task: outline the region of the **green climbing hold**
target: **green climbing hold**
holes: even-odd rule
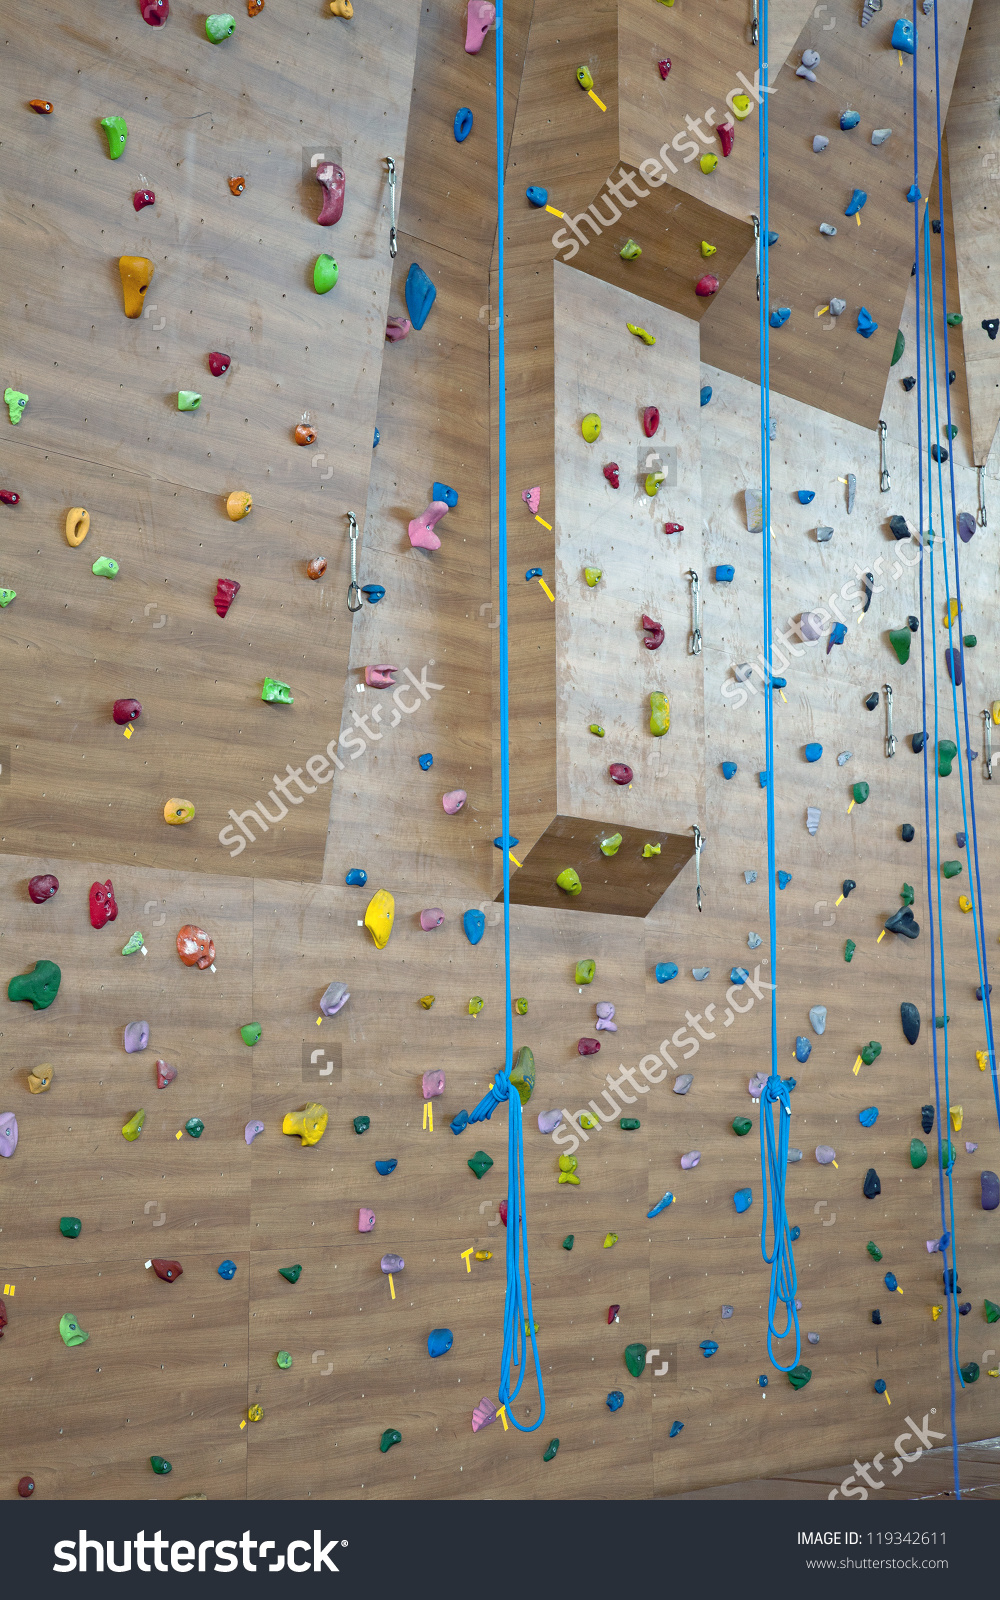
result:
[[[904,882],[901,892],[901,898],[904,906],[911,906],[914,902],[914,891],[911,885]]]
[[[240,1030],[242,1039],[245,1045],[252,1047],[259,1041],[262,1035],[262,1026],[253,1022],[242,1026]]]
[[[113,115],[100,119],[100,125],[105,132],[108,144],[109,157],[113,160],[118,159],[124,151],[128,136],[128,129],[124,117]]]
[[[850,963],[855,952],[856,948],[856,942],[848,938],[845,943],[844,958],[846,963]]]
[[[214,43],[219,43],[232,35],[235,30],[235,18],[230,14],[220,13],[206,16],[205,29],[207,38]]]
[[[289,1282],[293,1284],[297,1283],[302,1271],[301,1263],[293,1266],[279,1269],[279,1274]]]
[[[528,1046],[522,1046],[518,1051],[511,1074],[510,1081],[517,1089],[523,1107],[527,1104],[535,1087],[536,1075],[533,1053]]]
[[[949,860],[941,863],[941,868],[943,875],[947,880],[957,876],[961,873],[962,869],[961,863],[956,860]]]
[[[317,257],[314,267],[313,280],[315,292],[319,294],[324,294],[330,291],[337,283],[339,275],[339,269],[338,264],[334,258],[327,254],[322,254]]]
[[[975,648],[977,644],[977,636],[973,634],[963,636],[963,643],[966,648]]]
[[[963,314],[960,312],[953,312],[947,314],[946,320],[948,325],[952,327],[961,326],[963,321]]]
[[[941,1163],[943,1171],[948,1171],[954,1164],[956,1157],[956,1153],[954,1147],[949,1140],[941,1144]]]
[[[870,792],[870,788],[868,783],[864,781],[859,781],[852,785],[852,793],[854,801],[859,804],[863,804],[868,799]]]
[[[603,1248],[611,1248],[617,1243],[619,1237],[616,1233],[610,1232],[607,1233],[603,1242]]]
[[[901,328],[897,333],[890,365],[895,365],[900,359],[905,349],[905,339]]]
[[[883,1259],[883,1253],[877,1245],[873,1241],[869,1241],[866,1247],[869,1254],[875,1261],[879,1261]]]
[[[479,1150],[472,1157],[468,1159],[467,1164],[479,1181],[485,1174],[494,1164],[492,1159],[485,1151]]]
[[[900,663],[905,665],[909,659],[912,635],[908,627],[898,628],[889,631],[889,641]]]
[[[354,1131],[358,1135],[365,1133],[370,1127],[370,1118],[365,1115],[354,1117],[353,1122]]]
[[[123,1125],[122,1130],[123,1137],[130,1142],[135,1142],[139,1137],[144,1126],[145,1112],[141,1108],[137,1113]]]
[[[12,978],[8,985],[8,998],[12,1001],[30,1001],[35,1011],[49,1008],[56,997],[61,980],[61,969],[54,963],[47,960],[36,961],[33,972]]]
[[[601,853],[606,857],[612,857],[616,855],[623,841],[623,837],[620,833],[616,833],[601,842],[600,847]]]
[[[185,1122],[184,1126],[186,1131],[191,1137],[196,1139],[200,1137],[204,1130],[204,1123],[199,1117],[192,1117]]]
[[[601,738],[605,737],[605,729],[596,723],[589,725],[589,731],[596,736]]]
[[[17,591],[9,588],[0,588],[0,609],[5,609],[17,596]]]
[[[172,1471],[172,1464],[164,1458],[155,1454],[149,1458],[152,1469],[157,1475],[169,1475]]]
[[[641,1125],[639,1119],[630,1117],[624,1117],[620,1119],[620,1128],[624,1131],[638,1131]]]
[[[99,557],[92,566],[92,573],[112,580],[119,572],[119,563],[113,558]]]
[[[143,935],[141,931],[135,931],[130,937],[121,952],[123,956],[130,956],[136,953],[143,947],[144,941]]]
[[[980,1367],[975,1361],[971,1361],[959,1368],[964,1382],[970,1384],[976,1382],[980,1375]]]
[[[627,1346],[624,1353],[625,1362],[632,1376],[638,1378],[642,1373],[646,1364],[647,1347],[641,1343],[634,1343]]]
[[[941,740],[938,744],[938,766],[939,776],[947,776],[951,774],[953,761],[957,755],[957,747],[953,741],[947,740]]]
[[[75,1347],[81,1345],[89,1339],[89,1335],[80,1326],[75,1313],[66,1313],[60,1318],[59,1331],[64,1343],[68,1347]]]
[[[732,1127],[737,1136],[742,1137],[749,1133],[752,1127],[752,1120],[744,1116],[737,1116],[732,1123]]]
[[[587,585],[593,589],[601,579],[603,575],[602,569],[591,567],[585,567],[584,574]]]
[[[60,1233],[67,1238],[76,1238],[80,1236],[82,1225],[80,1218],[70,1217],[60,1217],[59,1227]]]
[[[518,1015],[523,1016],[528,1013],[528,1000],[524,997],[518,997],[514,1003],[515,1010]]]
[[[565,1250],[570,1251],[573,1249],[575,1236],[570,1233],[562,1242],[562,1246]]]
[[[29,397],[26,393],[17,391],[9,387],[4,390],[4,403],[8,405],[9,418],[12,425],[19,425],[25,407],[29,401]]]
[[[294,704],[293,699],[288,685],[269,677],[265,677],[262,690],[261,700],[268,703]]]
[[[880,1042],[873,1040],[866,1045],[860,1051],[862,1062],[866,1065],[871,1065],[877,1058],[881,1054],[882,1046]]]
[[[620,251],[620,257],[625,260],[634,260],[640,257],[642,253],[641,247],[630,237]]]
[[[567,867],[558,874],[555,881],[558,886],[571,896],[579,895],[582,891],[582,883],[575,869],[571,867]]]
[[[392,1446],[401,1442],[402,1437],[399,1431],[394,1429],[386,1429],[381,1436],[379,1448],[382,1453],[386,1453]]]
[[[926,1144],[922,1140],[915,1138],[911,1138],[910,1147],[910,1159],[912,1168],[919,1169],[926,1163],[928,1153]]]
[[[554,1437],[550,1442],[543,1456],[543,1461],[549,1461],[555,1458],[560,1445],[560,1440]]]
[[[984,1299],[984,1309],[986,1322],[992,1324],[1000,1320],[1000,1306],[988,1299]]]
[[[178,411],[195,411],[200,405],[202,396],[194,391],[182,390],[178,391],[177,402]]]
[[[812,1371],[805,1365],[799,1364],[788,1372],[789,1381],[794,1389],[799,1390],[810,1382],[812,1375]]]
[[[650,731],[653,736],[660,737],[669,732],[670,722],[670,711],[669,700],[665,693],[653,690],[650,694]]]
[[[282,1350],[277,1353],[276,1360],[278,1367],[284,1370],[290,1369],[293,1363],[293,1358],[289,1352]]]
[[[596,965],[593,959],[585,959],[578,962],[576,966],[574,981],[579,985],[586,985],[592,983],[596,970]]]

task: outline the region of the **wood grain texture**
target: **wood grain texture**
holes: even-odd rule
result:
[[[694,854],[693,836],[674,835],[613,822],[599,824],[580,817],[557,816],[524,858],[522,866],[511,874],[510,897],[511,904],[544,906],[560,910],[577,910],[623,916],[645,917],[669,887]],[[577,872],[583,886],[578,896],[571,897],[555,883],[556,876],[570,866]],[[611,858],[602,854],[601,845],[610,837],[612,828],[622,837],[619,849]],[[644,844],[660,845],[660,855],[643,858]]]

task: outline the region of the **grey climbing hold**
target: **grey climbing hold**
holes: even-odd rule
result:
[[[873,146],[880,146],[886,142],[891,135],[892,131],[890,128],[874,129],[870,140]]]
[[[846,301],[835,297],[830,299],[829,308],[830,314],[838,318],[846,309]],[[852,510],[853,500],[853,494],[849,491],[849,496],[848,511]]]
[[[819,1343],[820,1335],[814,1332],[807,1332],[807,1339],[809,1343],[815,1345]]]
[[[676,1078],[673,1085],[673,1093],[680,1095],[686,1095],[692,1086],[693,1080],[693,1075],[689,1073],[683,1073]]]
[[[847,511],[849,515],[853,511],[856,489],[856,475],[852,473],[846,474],[847,480]],[[846,309],[846,302],[836,302],[841,306],[841,310]],[[835,303],[831,300],[831,312]]]
[[[920,1030],[920,1014],[916,1005],[905,1000],[900,1006],[901,1023],[904,1035],[909,1043],[913,1046],[917,1041]]]
[[[819,526],[816,530],[816,536],[817,542],[822,543],[828,542],[833,538],[834,529],[829,526]]]
[[[853,756],[853,751],[841,751],[837,757],[838,766],[844,766]]]
[[[829,143],[829,138],[820,134],[814,136],[812,146],[814,153],[820,153],[828,147]]]
[[[809,1017],[810,1023],[815,1033],[820,1036],[824,1034],[826,1026],[827,1014],[827,1007],[822,1005],[813,1006],[809,1011]]]
[[[803,1158],[803,1151],[796,1147],[790,1147],[788,1151],[788,1155],[787,1159],[790,1164],[800,1162]]]
[[[710,975],[710,968],[706,967],[699,967],[692,969],[692,975],[696,981],[703,981]]]
[[[807,830],[811,836],[815,837],[817,832],[821,817],[821,809],[813,806],[807,807],[806,820]]]
[[[753,869],[749,869],[744,872],[745,881],[747,885],[757,882],[757,871]]]
[[[763,527],[763,502],[760,492],[750,489],[745,489],[744,494],[747,528],[749,532],[761,532]]]
[[[748,936],[747,944],[750,949],[756,949],[760,947],[763,941],[760,935],[751,930]]]
[[[734,1308],[730,1305],[723,1305],[721,1308],[721,1317],[725,1320],[731,1319],[734,1313]]]
[[[877,15],[882,9],[883,0],[865,0],[860,23],[861,27],[865,27],[873,16]]]

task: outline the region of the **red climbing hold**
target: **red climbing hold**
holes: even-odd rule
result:
[[[53,875],[47,874],[33,876],[28,883],[29,898],[36,904],[42,904],[50,898],[58,891],[60,881]]]
[[[644,411],[643,416],[643,427],[646,438],[651,438],[656,432],[659,426],[660,416],[658,408],[654,406],[647,406]]]
[[[210,352],[208,358],[210,370],[213,376],[218,377],[224,375],[228,370],[231,364],[231,359],[229,355],[223,352]]]
[[[619,467],[617,463],[611,462],[606,465],[603,469],[603,474],[612,487],[616,489],[620,488]]]
[[[8,1319],[4,1301],[0,1298],[0,1340],[3,1336],[3,1330],[7,1325]],[[504,1222],[506,1226],[506,1216]]]
[[[734,124],[727,122],[718,126],[717,130],[722,148],[723,157],[728,157],[732,151],[734,140]]]
[[[182,1275],[183,1271],[179,1261],[153,1258],[151,1265],[157,1277],[166,1282],[173,1282]]]
[[[670,58],[666,58],[657,62],[662,81],[666,79],[671,69],[672,63]]]
[[[616,762],[610,764],[609,771],[612,781],[619,785],[629,785],[633,779],[633,771],[627,764]]]
[[[176,1079],[178,1070],[163,1060],[156,1060],[157,1089],[163,1089]]]
[[[236,580],[221,578],[217,580],[216,593],[214,597],[214,604],[218,615],[224,618],[241,586]]]
[[[695,287],[696,294],[702,297],[707,297],[712,295],[717,292],[720,286],[720,281],[715,275],[710,273],[702,276],[698,281]]]
[[[19,1497],[24,1498],[29,1498],[34,1494],[35,1488],[35,1481],[29,1474],[20,1478],[17,1485],[17,1492]]]
[[[651,651],[659,648],[664,640],[664,627],[644,613],[642,619],[642,626],[646,636],[643,641],[646,648]]]
[[[506,1229],[507,1225],[507,1199],[502,1199],[498,1204],[498,1210],[502,1224]]]
[[[141,715],[142,709],[140,702],[133,698],[123,698],[115,701],[113,705],[113,719],[116,724],[121,726],[131,723]]]
[[[616,1304],[611,1304],[608,1309],[607,1319],[609,1326],[613,1323],[617,1317],[620,1311],[620,1305]]]
[[[588,1056],[595,1055],[600,1052],[601,1046],[600,1041],[592,1038],[583,1037],[578,1040],[577,1050],[580,1056]]]
[[[684,531],[684,525],[671,522],[664,523],[664,532],[667,534],[672,534]]]
[[[133,203],[135,211],[138,212],[145,208],[155,203],[155,195],[153,191],[149,189],[142,189],[135,192],[133,196]]]
[[[103,885],[96,882],[92,884],[89,897],[90,920],[94,929],[100,929],[110,921],[116,920],[118,913],[112,882],[109,878]]]
[[[165,23],[169,15],[169,0],[141,0],[140,10],[144,21],[151,26],[159,27]]]
[[[0,501],[4,504],[13,506],[19,504],[20,496],[17,492],[4,490],[0,492]]]

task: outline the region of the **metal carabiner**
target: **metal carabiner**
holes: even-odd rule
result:
[[[353,613],[362,610],[362,601],[357,579],[357,541],[359,535],[357,521],[353,511],[345,514],[349,523],[350,537],[350,557],[351,579],[348,591],[347,602],[348,610]],[[357,604],[352,604],[352,597],[357,599]]]
[[[696,823],[693,828],[695,851],[696,873],[696,894],[698,911],[702,913],[702,889],[700,875],[700,856],[706,839]]]
[[[751,214],[754,231],[756,270],[756,297],[759,304],[761,297],[761,251],[760,242],[761,238],[760,219],[756,214]]]
[[[390,216],[390,230],[389,234],[390,258],[395,259],[397,251],[396,202],[396,169],[394,160],[390,155],[384,158],[387,165],[389,192]]]
[[[693,611],[691,639],[689,645],[689,654],[697,656],[702,653],[701,609],[699,574],[691,568],[687,574],[691,581],[692,606]]]
[[[887,423],[880,418],[878,425],[879,440],[880,474],[880,491],[884,493],[890,491],[890,476],[887,461],[887,450],[886,446],[887,432]]]
[[[885,743],[885,754],[887,758],[893,757],[896,752],[897,744],[893,729],[893,691],[890,685],[884,683],[883,688],[885,696],[887,723],[887,729]]]
[[[751,44],[755,46],[759,43],[759,19],[758,0],[753,0],[753,10],[751,26]]]
[[[985,709],[982,713],[984,721],[985,767],[985,777],[991,780],[993,776],[992,767],[993,758],[992,747],[992,729],[991,713],[989,709]]]
[[[979,503],[977,515],[978,526],[987,527],[986,494],[986,466],[981,464],[978,468],[978,493]]]

